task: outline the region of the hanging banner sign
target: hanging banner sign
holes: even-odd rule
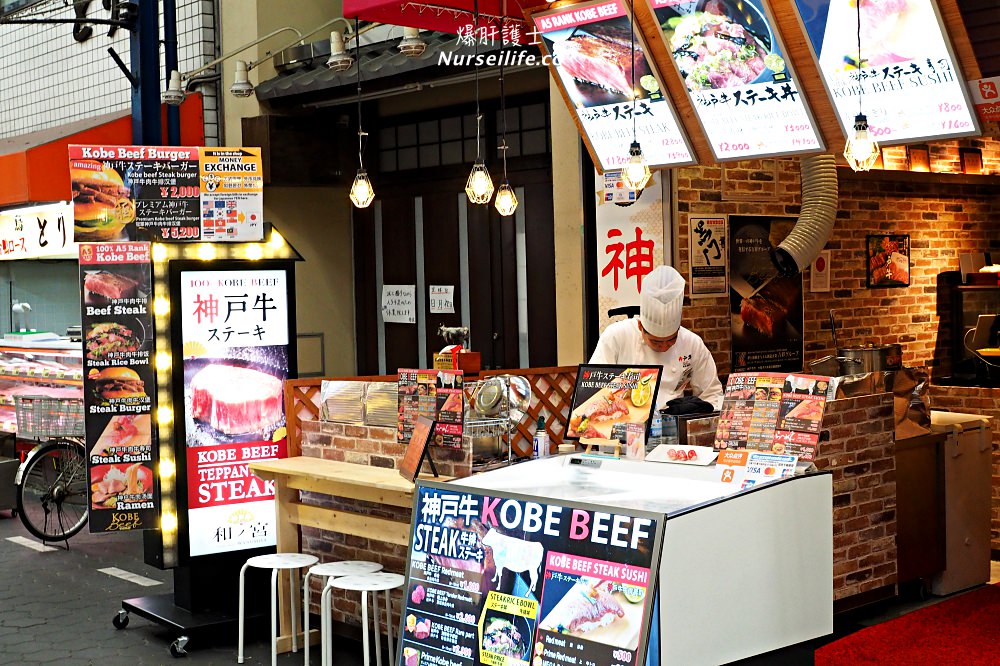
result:
[[[73,207],[67,203],[54,203],[0,211],[0,260],[7,260],[64,257],[76,258],[78,251],[77,245],[74,241],[73,216]]]
[[[161,241],[257,241],[263,238],[262,202],[263,184],[259,149],[230,148],[70,145],[69,149],[76,241],[138,240]]]
[[[687,139],[680,127],[671,103],[665,94],[662,80],[638,30],[634,36],[634,80],[632,38],[629,12],[622,0],[599,0],[536,13],[531,17],[542,40],[542,47],[552,56],[554,77],[569,100],[601,170],[620,169],[628,160],[628,151],[634,135],[638,138],[649,166],[660,166],[693,164],[695,160]]]
[[[410,544],[397,666],[434,664],[450,666],[556,664],[644,666],[646,654],[662,539],[662,515],[630,510],[610,512],[579,504],[540,502],[442,484],[420,484],[416,490]]]
[[[860,27],[858,17],[858,5],[852,0],[794,0],[845,135],[853,136],[854,118],[860,111],[867,116],[870,134],[883,146],[938,138],[977,135],[980,130],[936,5],[932,0],[915,0],[860,3]]]
[[[696,114],[717,160],[820,152],[824,147],[779,39],[766,0],[649,0],[667,49],[685,83]]]
[[[249,471],[249,462],[287,457],[283,383],[289,376],[288,273],[284,270],[234,270],[230,271],[185,271],[181,273],[180,303],[182,322],[184,393],[183,413],[187,465],[188,526],[191,556],[275,545],[274,482],[261,480]]]
[[[689,217],[689,241],[690,289],[691,297],[726,294],[728,289],[727,216],[710,217]]]
[[[105,532],[158,528],[158,482],[155,475],[154,438],[151,418],[155,388],[152,358],[154,351],[154,332],[151,305],[151,268],[149,243],[81,243],[79,250],[82,296],[82,331],[84,338],[84,396],[89,494],[90,532]]]

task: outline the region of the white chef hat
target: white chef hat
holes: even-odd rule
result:
[[[640,320],[645,331],[651,336],[661,338],[668,337],[674,334],[680,326],[685,280],[672,266],[659,266],[643,278],[640,300]]]

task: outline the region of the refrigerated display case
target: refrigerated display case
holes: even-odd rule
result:
[[[83,377],[82,342],[65,339],[41,342],[17,341],[16,345],[0,343],[0,431],[16,434],[15,396],[41,396],[55,398],[83,399],[82,381]]]
[[[663,528],[657,578],[658,588],[645,664],[721,664],[769,652],[832,633],[833,625],[832,477],[825,473],[800,474],[743,490],[721,481],[716,468],[567,455],[519,464],[441,485],[451,492],[497,493],[550,505],[596,505],[611,513],[633,511],[661,517]]]

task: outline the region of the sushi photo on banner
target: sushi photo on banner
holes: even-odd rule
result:
[[[252,475],[248,465],[252,462],[287,456],[286,420],[284,411],[283,382],[290,377],[288,274],[283,270],[229,270],[225,271],[181,271],[180,297],[183,362],[183,418],[178,404],[177,419],[182,419],[186,451],[188,530],[191,556],[275,545],[274,484]]]
[[[627,424],[637,424],[647,428],[651,418],[663,366],[587,364],[579,366],[570,411],[570,420],[565,436],[572,439],[585,438],[613,438],[615,430],[624,431]]]
[[[401,628],[400,666],[447,663],[456,666],[490,664],[515,666],[544,663],[627,664],[641,666],[645,662],[662,536],[662,515],[636,511],[611,512],[599,507],[575,503],[546,503],[513,494],[480,491],[450,484],[421,482],[416,490]]]
[[[792,372],[802,370],[804,357],[802,275],[779,277],[771,259],[771,253],[787,235],[795,224],[795,217],[729,216],[730,298],[733,372],[757,371]]]

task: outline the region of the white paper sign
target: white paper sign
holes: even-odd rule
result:
[[[831,255],[831,251],[825,249],[817,257],[812,264],[810,276],[810,288],[812,292],[826,292],[830,290],[830,279],[831,269],[830,265]]]
[[[33,258],[77,255],[78,249],[74,239],[73,206],[67,203],[57,203],[0,211],[0,260],[28,259]]]
[[[382,315],[384,323],[416,324],[416,312],[415,285],[383,285],[381,303]]]
[[[429,311],[433,314],[450,314],[455,312],[454,303],[454,285],[430,285],[429,290]]]

